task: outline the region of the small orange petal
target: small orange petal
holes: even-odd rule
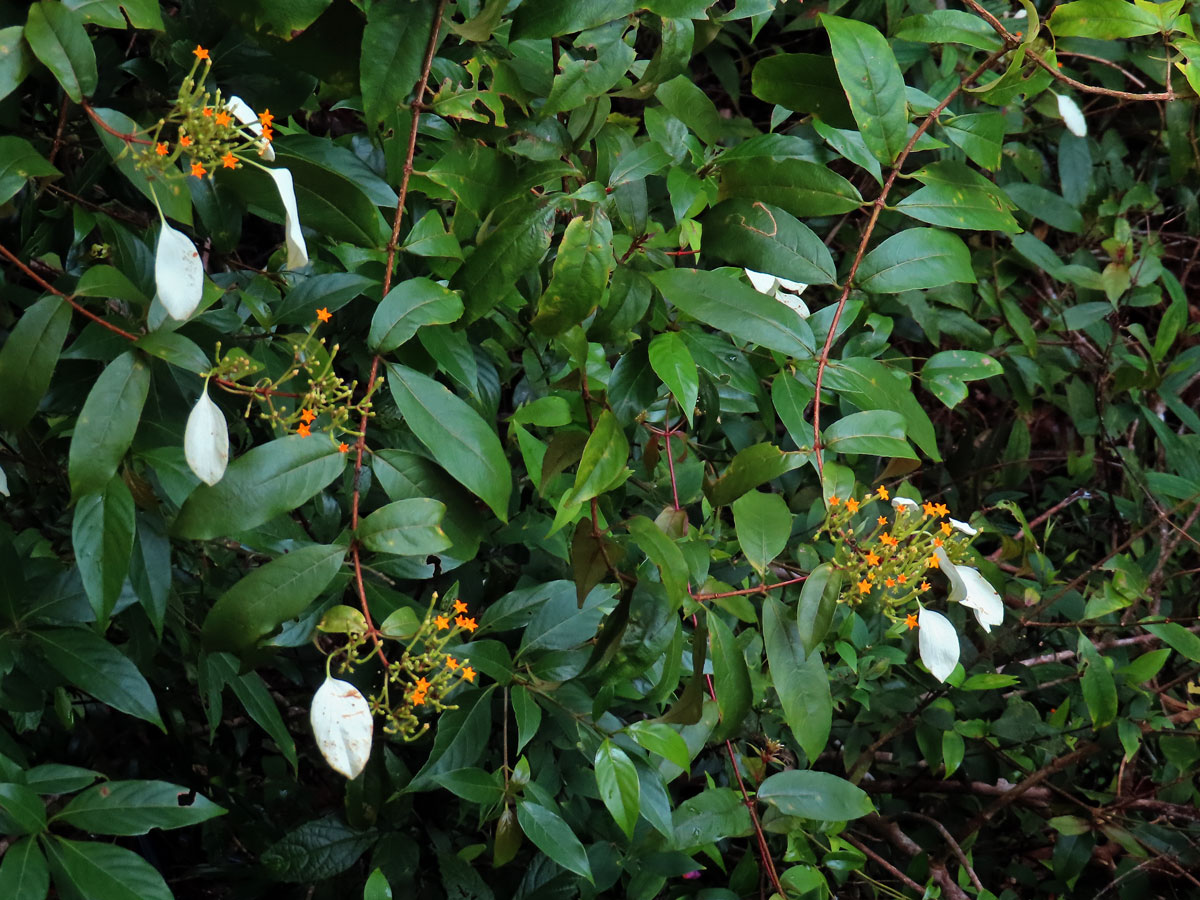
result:
[[[237,168],[236,159],[232,153],[233,152],[227,152],[221,159],[224,168],[233,169]]]
[[[881,526],[887,524],[887,520],[886,516],[882,516],[877,517],[877,524]]]
[[[903,585],[907,583],[907,577],[904,573],[897,576],[898,582]]]
[[[201,163],[197,162],[191,162],[191,175],[195,177],[201,177],[208,173],[207,171]]]
[[[448,617],[440,615],[435,617],[435,626],[440,630],[446,630],[450,628],[450,621]]]
[[[327,308],[322,308],[317,310],[316,314],[318,319],[322,323],[326,323],[330,321],[332,317],[332,315]]]
[[[872,586],[870,581],[866,580],[861,580],[858,584],[859,589],[861,594],[865,594],[869,592]]]
[[[349,445],[344,442],[341,442],[338,448],[339,452],[344,454],[348,452],[350,448]]]
[[[846,506],[848,510],[852,513],[856,513],[858,510],[860,505],[858,500],[851,498],[846,501]]]
[[[829,499],[829,506],[835,506],[840,503],[840,499],[836,496],[831,496]]]
[[[460,665],[454,657],[447,655],[445,665],[449,670],[453,671],[458,669]]]
[[[215,118],[217,126],[225,127],[229,126],[232,120],[230,115],[223,111],[216,114]]]
[[[210,107],[205,107],[202,111],[203,116],[208,117],[212,117],[215,111]]]
[[[156,144],[156,151],[157,155],[162,156],[167,155],[168,151],[168,144],[164,142]]]
[[[205,49],[201,45],[197,44],[196,48],[191,52],[200,60],[210,60],[209,50]]]
[[[889,494],[886,488],[881,485],[877,490],[877,495],[880,500],[889,500]]]
[[[301,438],[306,438],[311,435],[311,431],[309,425],[306,423],[302,423],[297,427],[297,432]]]
[[[468,666],[462,669],[462,675],[465,680],[469,682],[474,682],[476,674],[475,670],[472,667]]]
[[[911,613],[906,616],[905,623],[910,631],[917,626],[917,616]]]
[[[454,612],[460,614],[464,614],[469,611],[467,605],[460,599],[454,600],[453,608]]]

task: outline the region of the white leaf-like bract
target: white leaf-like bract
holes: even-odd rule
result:
[[[920,510],[920,505],[916,502],[908,498],[902,497],[892,497],[891,504],[896,511],[912,512],[916,512]]]
[[[967,523],[953,518],[948,518],[947,520],[951,527],[962,533],[972,536],[978,534],[978,530],[974,528]]]
[[[1071,96],[1056,94],[1059,113],[1069,131],[1077,137],[1085,137],[1087,133],[1087,125],[1085,117]]]
[[[957,565],[951,562],[944,549],[939,547],[934,551],[941,569],[951,582],[950,602],[957,602],[973,610],[978,621],[986,632],[990,632],[992,625],[998,625],[1003,621],[1004,609],[1003,601],[998,593],[976,568]]]
[[[331,768],[350,779],[357,777],[366,765],[371,751],[373,728],[373,718],[367,701],[357,688],[345,681],[328,677],[313,697],[310,718],[318,748]]]
[[[201,300],[203,291],[203,266],[196,248],[187,236],[172,228],[163,221],[158,241],[155,264],[155,278],[158,297],[164,308],[172,318],[182,321],[187,320],[195,311]]]
[[[797,293],[789,293],[781,289],[775,292],[775,299],[782,303],[794,311],[803,318],[807,318],[810,313],[809,309]]]
[[[263,133],[263,128],[257,115],[250,106],[237,96],[230,96],[226,102],[228,109],[240,123],[246,126],[255,135],[261,137]],[[271,142],[263,140],[260,144],[260,156],[267,161],[274,161],[275,156]]]
[[[761,293],[768,294],[772,292],[776,287],[777,279],[772,275],[752,270],[746,268],[744,271],[755,289]]]
[[[0,468],[0,495],[6,496],[10,496],[6,474],[1,466]]]
[[[283,168],[275,168],[266,170],[275,183],[285,210],[285,237],[287,248],[287,269],[298,269],[308,264],[309,258],[300,225],[293,180],[290,170]]]
[[[960,651],[958,637],[953,626],[945,616],[927,609],[921,608],[918,615],[919,641],[919,650],[921,659],[930,671],[940,682],[944,682],[954,670],[958,662]]]
[[[190,469],[205,483],[211,486],[220,481],[226,469],[229,455],[229,442],[226,422],[219,408],[207,395],[207,384],[188,418],[184,441],[185,457]]]

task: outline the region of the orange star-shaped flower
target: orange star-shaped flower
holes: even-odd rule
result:
[[[209,107],[205,107],[202,111],[203,117],[212,117],[214,113],[213,108]]]
[[[455,599],[453,606],[453,611],[458,614],[465,614],[468,610],[467,605],[460,599]]]
[[[931,568],[941,568],[937,557],[934,555],[927,558],[927,566]]]
[[[156,153],[160,156],[164,156],[168,154],[168,144],[164,142],[161,142],[156,145]]]
[[[880,558],[873,551],[868,551],[866,558],[868,565],[872,566],[876,566],[880,563]]]
[[[898,583],[902,585],[907,583],[907,577],[904,573],[897,576]]]
[[[885,532],[880,537],[880,542],[886,546],[895,547],[898,545],[899,541],[887,532]]]
[[[476,674],[475,670],[472,667],[468,666],[463,668],[462,673],[462,677],[469,682],[474,682]]]
[[[880,485],[877,490],[877,495],[880,500],[885,500],[885,501],[890,499],[889,494],[886,487]]]
[[[273,129],[269,127],[264,126],[262,130],[262,139],[269,143],[273,141]]]
[[[440,615],[435,617],[435,627],[441,630],[446,630],[450,628],[450,621],[448,617]]]
[[[929,502],[925,502],[922,506],[923,511],[926,516],[932,516],[936,515],[936,506]]]
[[[180,145],[185,148],[189,147],[192,143],[192,139],[186,135],[180,135]]]
[[[217,125],[221,127],[227,127],[231,124],[232,118],[226,111],[217,112],[215,119]]]
[[[895,586],[896,582],[894,578],[889,577],[885,581],[885,585],[890,588]]]
[[[872,586],[871,582],[867,580],[863,580],[858,583],[858,587],[860,591],[860,594],[866,594],[871,590]]]
[[[454,657],[447,655],[445,664],[448,669],[452,671],[456,670],[461,666],[458,662]]]
[[[419,706],[424,705],[426,698],[425,693],[417,691],[412,695],[412,704],[415,706]]]
[[[852,513],[856,513],[860,507],[859,501],[854,498],[849,498],[846,502],[846,506],[848,510]]]
[[[415,687],[418,692],[427,692],[431,686],[424,677],[420,677],[416,683]]]
[[[311,435],[311,431],[309,425],[306,423],[302,423],[297,427],[297,432],[301,438],[306,438]]]
[[[265,128],[271,127],[275,117],[270,113],[269,108],[260,113],[258,117],[260,124]]]
[[[330,321],[332,317],[332,315],[327,308],[321,308],[315,312],[320,323],[326,323]]]
[[[941,530],[944,535],[948,536],[952,533],[952,528],[949,522],[943,521],[940,526]]]
[[[840,499],[836,496],[831,496],[828,501],[830,506],[835,506],[840,503]]]
[[[949,511],[947,506],[940,503],[936,505],[935,510],[937,516],[942,517],[948,516]]]
[[[468,618],[460,615],[455,618],[455,624],[459,627],[464,629],[469,632],[474,632],[478,627],[474,618]]]
[[[905,623],[910,631],[917,626],[917,618],[916,614],[911,613],[906,616]]]
[[[881,526],[886,525],[888,520],[886,516],[880,515],[882,516],[877,517],[877,524]]]
[[[206,60],[211,61],[209,51],[198,44],[192,52],[199,60]]]
[[[924,592],[925,591],[929,590],[931,586],[929,582],[923,580],[920,586],[920,591]]]
[[[349,445],[344,442],[340,442],[338,447],[339,453],[347,453],[350,449]]]
[[[195,177],[201,177],[208,173],[207,171],[201,163],[193,161],[191,164],[191,175]]]
[[[300,419],[305,423],[311,423],[318,417],[311,409],[302,409],[300,416]]]
[[[233,152],[227,152],[221,159],[224,168],[232,169],[236,169],[237,165],[236,159],[232,153]]]
[[[944,543],[941,537],[934,537],[934,543],[935,547],[942,547]]]

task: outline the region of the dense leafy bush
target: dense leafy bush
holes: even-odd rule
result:
[[[1196,549],[1200,544],[1200,314],[1189,298],[1200,241],[1195,119],[1200,50],[1182,0],[989,3],[635,0],[45,0],[0,4],[0,334],[0,898],[391,897],[453,898],[851,896],[1194,896],[1198,883]]]

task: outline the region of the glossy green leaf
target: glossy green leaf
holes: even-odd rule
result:
[[[190,789],[161,781],[131,781],[105,782],[94,786],[72,798],[54,817],[54,821],[64,823],[88,832],[111,835],[142,835],[155,828],[167,830],[193,825],[223,814],[227,811],[199,794],[192,795],[190,800],[180,802],[191,794]]]
[[[944,134],[954,144],[961,148],[970,160],[983,168],[994,171],[1000,167],[1002,160],[1002,149],[1006,128],[1004,117],[1001,113],[978,113],[953,117],[942,124]]]
[[[134,437],[150,386],[150,370],[148,365],[132,352],[126,352],[109,364],[95,381],[79,414],[71,441],[68,468],[72,491],[75,497],[102,490],[114,475]]]
[[[732,199],[773,205],[797,217],[833,215],[858,209],[864,201],[852,183],[827,167],[805,159],[772,156],[765,154],[756,156],[741,156],[720,159],[720,199]]]
[[[23,37],[24,28],[20,24],[0,29],[0,99],[6,97],[19,87],[28,74],[32,65],[32,55]]]
[[[667,724],[647,721],[638,721],[627,726],[626,731],[641,747],[670,761],[682,770],[690,770],[691,755],[686,742],[676,729]]]
[[[275,701],[260,675],[252,671],[239,675],[240,662],[230,653],[211,653],[202,657],[202,665],[206,668],[214,689],[219,693],[227,685],[232,688],[235,695],[252,720],[259,725],[274,742],[295,771],[298,765],[295,743]]]
[[[829,36],[835,65],[855,119],[866,145],[882,164],[889,165],[896,159],[908,140],[907,130],[908,120],[904,80],[888,42],[874,27],[865,22],[822,14],[821,21]]]
[[[934,183],[922,187],[906,197],[895,206],[898,210],[913,218],[934,225],[952,228],[1013,233],[1021,229],[1006,207],[994,194],[968,187],[953,187],[943,184]]]
[[[1118,697],[1114,679],[1102,656],[1087,638],[1080,636],[1081,654],[1084,667],[1081,682],[1083,697],[1095,729],[1100,730],[1113,722],[1118,712]]]
[[[659,569],[663,585],[673,608],[678,608],[687,596],[688,584],[688,570],[686,561],[678,544],[669,537],[653,522],[646,516],[637,516],[630,519],[626,524],[636,544]]]
[[[70,325],[72,308],[58,297],[48,295],[30,306],[17,322],[0,351],[0,426],[12,430],[23,428],[32,418],[48,388]]]
[[[1021,210],[1059,230],[1071,233],[1080,233],[1083,229],[1084,225],[1081,213],[1061,196],[1037,185],[1025,183],[1014,183],[1004,187],[1005,192]]]
[[[24,37],[35,56],[50,69],[69,98],[77,104],[95,91],[98,79],[96,57],[81,16],[62,3],[41,0],[30,5],[24,33]]]
[[[155,725],[164,730],[153,693],[148,683],[134,664],[111,644],[87,628],[44,628],[31,632],[36,647],[51,666],[69,682],[109,706]]]
[[[672,269],[655,272],[649,278],[667,301],[688,315],[716,329],[727,332],[740,340],[757,344],[800,359],[807,359],[813,355],[815,344],[811,329],[803,319],[793,315],[783,316],[780,302],[762,294],[728,274],[692,269]]]
[[[596,419],[596,424],[584,447],[576,475],[574,486],[562,503],[565,507],[585,502],[609,490],[618,479],[623,479],[629,455],[629,444],[623,429],[610,411],[606,410]]]
[[[38,794],[24,784],[8,783],[0,783],[0,810],[18,829],[17,834],[37,835],[46,829],[46,813],[45,806]]]
[[[214,650],[245,651],[270,634],[282,623],[297,616],[324,590],[340,569],[347,548],[335,545],[316,545],[295,550],[251,571],[217,599],[204,621],[202,633],[206,647]]]
[[[775,807],[783,814],[820,821],[845,821],[858,818],[874,811],[874,806],[866,792],[849,781],[826,772],[806,770],[791,770],[773,774],[763,781],[757,792],[758,799]]]
[[[612,249],[612,228],[607,216],[598,207],[587,217],[577,216],[568,223],[558,248],[551,280],[539,302],[537,313],[530,325],[543,334],[558,334],[584,320],[601,302],[615,261]]]
[[[512,487],[512,472],[498,437],[473,408],[436,381],[412,369],[398,365],[388,365],[388,381],[392,395],[406,423],[413,433],[435,456],[439,463],[451,476],[486,503],[501,521],[507,521],[507,509]]]
[[[60,176],[60,172],[35,150],[31,144],[22,138],[11,136],[0,137],[0,203],[5,203],[23,187],[28,179],[49,176]]]
[[[74,841],[53,835],[45,844],[50,869],[57,890],[64,896],[93,900],[174,900],[173,894],[158,871],[137,854],[122,847],[103,843]]]
[[[851,357],[832,362],[826,369],[824,383],[859,409],[879,409],[894,410],[904,415],[906,435],[931,459],[940,460],[934,428],[929,416],[914,396],[911,387],[911,376],[901,368],[864,357]]]
[[[262,864],[279,881],[308,884],[338,875],[350,868],[377,839],[375,831],[356,829],[342,821],[340,816],[331,815],[303,824],[266,849],[261,858]]]
[[[120,477],[115,476],[100,490],[86,494],[77,500],[72,523],[72,544],[84,589],[97,619],[105,623],[113,609],[129,571],[136,525],[134,503],[131,493]]]
[[[381,121],[404,103],[413,90],[421,70],[421,63],[432,25],[433,4],[425,0],[401,6],[374,3],[367,11],[367,23],[362,36],[359,76],[365,118],[373,124]]]
[[[1161,23],[1152,11],[1126,0],[1076,0],[1072,2],[1056,5],[1049,20],[1049,27],[1056,37],[1079,37],[1112,40],[1154,34],[1160,31]]]
[[[525,205],[516,205],[478,245],[452,283],[456,287],[461,287],[470,320],[477,319],[490,311],[512,290],[519,276],[541,259],[551,244],[555,211],[550,205],[531,209]]]
[[[185,175],[177,169],[170,167],[163,172],[156,172],[152,177],[144,170],[138,168],[125,141],[112,132],[127,134],[142,130],[138,122],[116,109],[96,107],[90,111],[95,115],[92,121],[93,130],[107,151],[114,164],[138,191],[142,193],[150,202],[159,204],[165,216],[188,225],[192,224],[192,202]]]
[[[376,308],[372,318],[367,345],[377,353],[387,353],[397,348],[414,336],[422,326],[453,323],[463,315],[464,307],[458,295],[433,281],[423,277],[417,277],[402,282],[390,291]]]
[[[972,267],[970,252],[960,238],[948,232],[929,228],[913,228],[892,235],[868,253],[859,268],[856,278],[859,288],[871,293],[896,293],[935,287],[954,282],[976,283]]]
[[[687,75],[681,75],[660,85],[655,95],[672,116],[680,120],[706,144],[714,144],[720,139],[723,129],[720,114],[712,100]]]
[[[800,113],[811,113],[835,127],[848,128],[855,124],[846,95],[838,79],[838,73],[833,59],[825,55],[805,53],[777,53],[761,59],[753,68],[751,89],[754,96],[767,103],[777,104]]]
[[[711,608],[707,615],[707,623],[711,639],[711,648],[713,668],[713,681],[716,689],[720,720],[713,733],[713,740],[720,741],[737,734],[746,715],[750,709],[752,695],[749,671],[742,650],[728,626],[721,619]]]
[[[780,701],[786,723],[812,765],[826,745],[832,722],[832,701],[828,677],[820,653],[806,651],[798,628],[787,607],[777,597],[767,597],[762,606],[763,636],[769,671]]]
[[[747,492],[805,463],[807,455],[801,452],[784,452],[774,445],[764,443],[752,445],[737,453],[721,476],[705,486],[705,493],[710,503],[715,507],[729,505]]]
[[[368,549],[397,555],[422,556],[439,553],[453,544],[440,526],[447,508],[442,502],[425,498],[413,498],[393,502],[368,515],[359,526],[358,537]]]
[[[942,351],[931,357],[921,369],[921,378],[924,386],[951,409],[967,397],[967,391],[964,382],[992,377],[1003,373],[1003,368],[997,360],[985,353],[965,350]]]
[[[201,485],[190,495],[180,511],[172,530],[175,536],[194,539],[208,539],[253,528],[280,514],[296,508],[318,493],[341,473],[347,456],[338,452],[337,446],[317,435],[307,438],[288,436],[257,446],[229,464],[224,476],[215,486]]]
[[[12,842],[0,862],[0,895],[11,900],[45,900],[49,889],[49,872],[46,861],[35,838],[28,837]]]
[[[899,22],[892,37],[900,40],[933,44],[956,43],[990,52],[997,50],[1003,45],[995,31],[982,17],[958,10],[937,9],[927,13],[907,17]]]
[[[512,39],[544,39],[585,30],[631,14],[636,6],[633,0],[579,0],[570,4],[563,4],[553,0],[528,0],[521,4],[513,22]]]
[[[823,642],[828,632],[838,600],[842,581],[842,574],[829,563],[823,563],[810,572],[802,587],[796,611],[796,617],[799,639],[806,655],[819,655],[814,652]]]
[[[806,284],[830,284],[837,276],[831,252],[813,231],[789,213],[778,207],[759,201],[753,202],[741,199],[731,199],[718,204],[703,219],[705,249],[725,262]]]
[[[593,878],[587,855],[583,846],[570,827],[557,813],[529,800],[522,800],[517,803],[517,816],[521,829],[534,845],[552,860],[564,868],[581,876],[592,884]]]
[[[667,332],[655,336],[650,342],[648,349],[649,362],[654,371],[671,392],[688,421],[692,422],[699,390],[699,378],[697,366],[683,339],[675,332]]]
[[[732,509],[738,542],[746,559],[761,577],[765,577],[768,564],[783,552],[791,535],[792,527],[792,515],[783,498],[778,494],[750,491],[733,502]]]
[[[879,409],[854,413],[843,417],[824,430],[824,445],[827,451],[840,454],[859,453],[898,458],[918,459],[905,438],[905,419],[900,413],[889,410]]]
[[[595,775],[600,798],[626,836],[632,839],[639,812],[639,800],[640,794],[638,774],[629,756],[610,740],[604,740],[596,752],[594,762]]]

